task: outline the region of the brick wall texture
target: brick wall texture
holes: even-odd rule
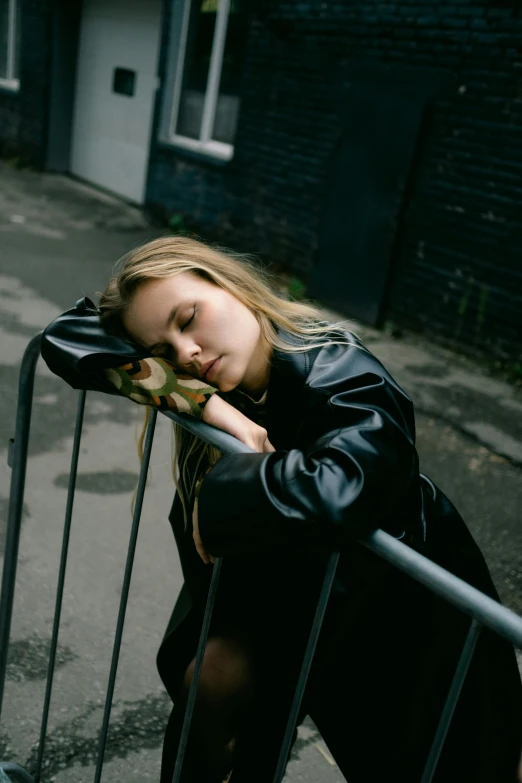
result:
[[[184,154],[164,144],[156,144],[152,153],[148,197],[151,206],[190,217],[202,232],[240,250],[256,253],[266,262],[276,262],[306,278],[316,258],[319,225],[328,161],[339,135],[339,73],[359,57],[381,66],[395,65],[440,75],[439,85],[429,101],[398,223],[396,245],[384,315],[401,324],[501,358],[520,359],[522,342],[522,176],[522,8],[516,0],[358,0],[295,2],[264,1],[253,13],[244,72],[241,109],[233,161],[221,167]]]
[[[329,162],[340,134],[339,109],[342,98],[341,74],[360,58],[381,67],[399,66],[411,73],[437,74],[437,86],[430,98],[399,213],[384,316],[406,326],[507,360],[522,361],[522,208],[522,7],[518,0],[340,0],[336,2],[255,0],[252,7],[234,159],[223,165],[158,141],[159,109],[155,116],[147,198],[148,206],[167,215],[178,213],[203,234],[285,268],[306,279],[317,260],[321,212],[325,199]],[[38,166],[44,161],[48,109],[51,0],[22,0],[21,90],[15,95],[0,92],[0,146]],[[167,0],[159,73],[164,76],[169,39],[169,7],[174,0]]]
[[[17,157],[25,163],[38,167],[44,164],[48,110],[49,74],[51,38],[51,19],[50,0],[21,0],[20,6],[21,32],[20,76],[20,90],[16,92],[0,89],[0,150],[3,155]]]

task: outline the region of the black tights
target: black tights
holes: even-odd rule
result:
[[[255,680],[253,663],[246,644],[240,637],[232,636],[215,636],[208,639],[198,686],[198,690],[181,779],[182,783],[222,783],[232,768],[239,727],[243,724],[254,690]],[[164,750],[162,783],[171,783],[177,749],[195,663],[194,658],[186,670],[180,692],[169,721],[168,736],[174,736],[177,740]]]

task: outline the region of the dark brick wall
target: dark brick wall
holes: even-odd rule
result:
[[[415,328],[437,333],[472,348],[483,349],[502,358],[516,358],[522,356],[522,214],[520,207],[522,196],[522,16],[515,5],[505,2],[494,8],[469,3],[460,8],[462,15],[447,18],[453,23],[465,21],[467,26],[452,33],[457,84],[437,101],[430,116],[406,211],[401,238],[401,250],[389,297],[389,311],[395,319]]]
[[[257,4],[251,24],[244,75],[241,111],[234,158],[228,165],[214,165],[163,145],[153,146],[148,197],[150,205],[170,213],[179,212],[194,220],[203,232],[239,249],[259,254],[264,260],[277,262],[306,277],[314,262],[328,160],[339,134],[340,73],[359,57],[379,64],[428,69],[444,76],[429,106],[401,216],[385,315],[402,324],[501,356],[515,358],[521,351],[522,269],[520,258],[522,231],[522,11],[515,0],[451,0],[447,2],[365,0],[330,2],[286,2],[267,0]]]
[[[44,163],[48,117],[48,102],[51,35],[51,0],[21,0],[21,42],[20,89],[16,94],[0,89],[0,151],[5,155],[16,155],[24,162],[39,168]]]
[[[19,121],[20,117],[19,104],[19,94],[0,87],[0,153],[4,156],[9,156],[16,153],[19,130]]]

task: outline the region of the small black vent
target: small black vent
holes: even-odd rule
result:
[[[135,94],[136,72],[125,68],[114,68],[113,85],[113,92],[131,97]]]

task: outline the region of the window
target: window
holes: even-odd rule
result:
[[[0,0],[0,86],[6,87],[16,90],[19,88],[18,70],[19,50],[19,0]]]
[[[162,132],[166,140],[179,146],[226,160],[232,157],[240,104],[239,89],[247,32],[247,0],[179,0],[174,9],[172,31],[179,31],[172,41],[173,54],[169,80],[166,87],[166,94],[172,98],[171,103],[167,102],[165,124]]]

